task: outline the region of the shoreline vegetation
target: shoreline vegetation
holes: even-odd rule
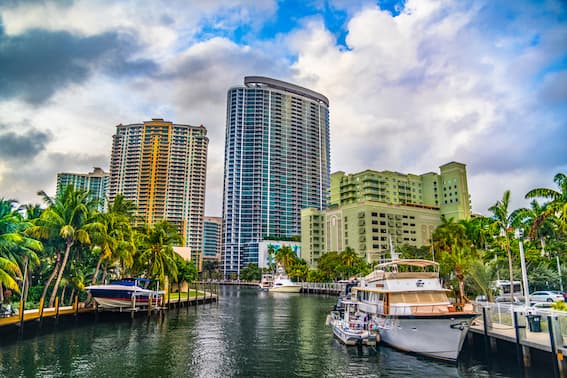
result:
[[[34,309],[42,302],[50,308],[58,297],[61,306],[71,305],[77,296],[81,302],[91,300],[85,291],[86,286],[124,277],[146,277],[162,287],[178,287],[197,279],[198,273],[193,263],[186,261],[173,251],[173,246],[184,242],[173,225],[163,220],[149,227],[135,216],[135,204],[118,195],[104,212],[98,211],[99,203],[85,191],[68,186],[53,198],[42,191],[38,193],[44,204],[18,204],[16,200],[0,198],[0,302],[2,309],[17,308]],[[530,292],[538,290],[563,290],[563,282],[567,283],[567,272],[563,265],[567,259],[567,176],[559,172],[554,179],[557,189],[535,188],[524,195],[532,200],[529,208],[509,209],[511,192],[507,191],[488,209],[492,216],[475,216],[467,220],[443,219],[434,232],[431,245],[419,247],[407,245],[397,246],[396,253],[402,258],[432,258],[439,263],[441,276],[459,304],[481,295],[492,301],[496,294],[492,283],[498,279],[521,280],[519,246],[522,241],[525,252]],[[276,251],[272,248],[268,251],[294,281],[333,282],[367,274],[374,268],[351,249],[326,253],[317,260],[317,269],[311,269],[286,246]],[[274,266],[262,270],[254,263],[241,269],[240,277],[225,277],[247,281],[258,281],[264,271],[272,271]],[[202,277],[221,278],[217,263],[204,263]],[[514,238],[515,230],[522,230],[524,237]]]

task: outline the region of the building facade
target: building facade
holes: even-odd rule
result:
[[[202,251],[202,244],[208,138],[205,127],[176,124],[158,118],[138,124],[118,125],[113,140],[108,193],[111,202],[119,193],[137,205],[137,218],[139,223],[153,224],[161,220],[166,220],[175,225],[184,239],[184,246],[190,247],[193,253]]]
[[[90,198],[98,202],[98,210],[103,211],[106,207],[106,196],[109,179],[109,173],[105,172],[100,167],[94,167],[93,172],[84,174],[74,173],[57,173],[57,179],[56,194],[60,195],[68,185],[72,185],[75,190],[85,190],[89,192]]]
[[[326,97],[314,91],[292,84],[264,77],[245,77],[244,85],[229,89],[227,97],[227,116],[225,154],[223,210],[223,251],[222,268],[225,274],[239,274],[241,268],[251,263],[259,263],[258,246],[266,237],[286,239],[301,234],[300,211],[306,207],[324,209],[326,205],[330,171],[329,148],[329,103]]]
[[[203,246],[203,260],[211,260],[220,261],[221,254],[222,240],[222,217],[209,217],[205,216],[204,219]]]
[[[324,253],[332,251],[343,251],[349,246],[368,261],[383,261],[390,258],[390,249],[405,244],[421,246],[430,244],[433,231],[441,222],[441,216],[457,220],[470,218],[471,211],[465,164],[451,162],[440,167],[440,174],[430,172],[422,175],[402,174],[397,172],[368,170],[349,175],[342,172],[335,172],[331,177],[331,185],[329,193],[330,205],[327,210],[306,209],[302,211],[302,253],[306,261],[312,266],[316,266],[316,260]]]

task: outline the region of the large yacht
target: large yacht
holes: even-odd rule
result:
[[[439,278],[439,265],[433,261],[416,259],[397,259],[390,262],[378,265],[374,271],[361,280],[360,286],[353,288],[353,295],[359,302],[359,310],[370,315],[373,323],[379,330],[381,341],[398,349],[435,358],[454,361],[458,356],[471,322],[479,314],[469,311],[459,311],[448,301],[447,290],[442,287]]]

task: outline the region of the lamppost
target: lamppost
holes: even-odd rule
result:
[[[519,245],[521,265],[523,287],[525,302],[526,306],[529,306],[529,292],[527,272],[523,244],[523,229],[515,229],[515,236],[519,241]],[[513,281],[511,284],[511,290],[513,290]]]
[[[560,262],[559,258],[559,254],[556,252],[555,254],[557,266],[558,273],[559,277],[560,289],[562,293],[564,292],[562,278]]]

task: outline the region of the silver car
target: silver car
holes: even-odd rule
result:
[[[564,301],[564,298],[562,294],[551,292],[553,291],[536,291],[530,295],[530,301],[535,302],[559,302]]]

